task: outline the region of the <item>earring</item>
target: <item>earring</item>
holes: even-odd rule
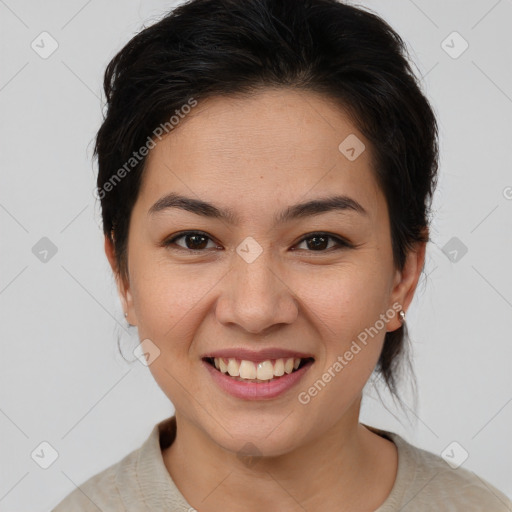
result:
[[[399,314],[401,322],[404,323],[405,321],[405,316],[406,316],[404,311],[402,310],[400,310]]]
[[[125,318],[129,315],[128,314],[126,311],[124,314]]]

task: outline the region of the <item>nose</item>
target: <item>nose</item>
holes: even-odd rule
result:
[[[269,251],[264,250],[254,261],[248,262],[236,254],[229,273],[223,281],[224,284],[216,305],[216,316],[218,321],[225,325],[235,324],[245,331],[254,334],[267,335],[278,326],[285,324],[292,324],[298,317],[298,301],[293,289],[293,284],[280,265],[274,263]]]

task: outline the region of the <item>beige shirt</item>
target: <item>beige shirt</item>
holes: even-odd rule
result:
[[[174,442],[176,431],[175,416],[157,423],[148,438],[141,446],[116,463],[90,478],[67,496],[50,512],[150,512],[194,512],[176,486],[164,464],[162,450]],[[500,491],[472,472],[461,467],[453,469],[440,457],[410,444],[397,434],[364,425],[370,430],[394,442],[398,450],[398,470],[396,480],[388,498],[375,512],[407,512],[446,511],[512,512],[512,502]]]

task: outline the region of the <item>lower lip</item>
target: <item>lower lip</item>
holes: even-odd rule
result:
[[[309,361],[299,369],[289,374],[286,374],[277,379],[265,383],[245,382],[236,380],[216,369],[206,361],[201,361],[206,367],[213,379],[220,388],[229,394],[237,398],[248,400],[261,400],[274,398],[286,392],[299,382],[312,365],[314,361]]]

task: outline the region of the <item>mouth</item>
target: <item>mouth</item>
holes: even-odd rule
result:
[[[202,360],[218,372],[236,381],[251,383],[258,383],[262,384],[277,381],[289,375],[299,371],[306,366],[310,366],[314,361],[314,357],[299,358],[301,357],[292,357],[273,359],[268,359],[256,362],[249,360],[235,358],[215,357],[203,357]]]

